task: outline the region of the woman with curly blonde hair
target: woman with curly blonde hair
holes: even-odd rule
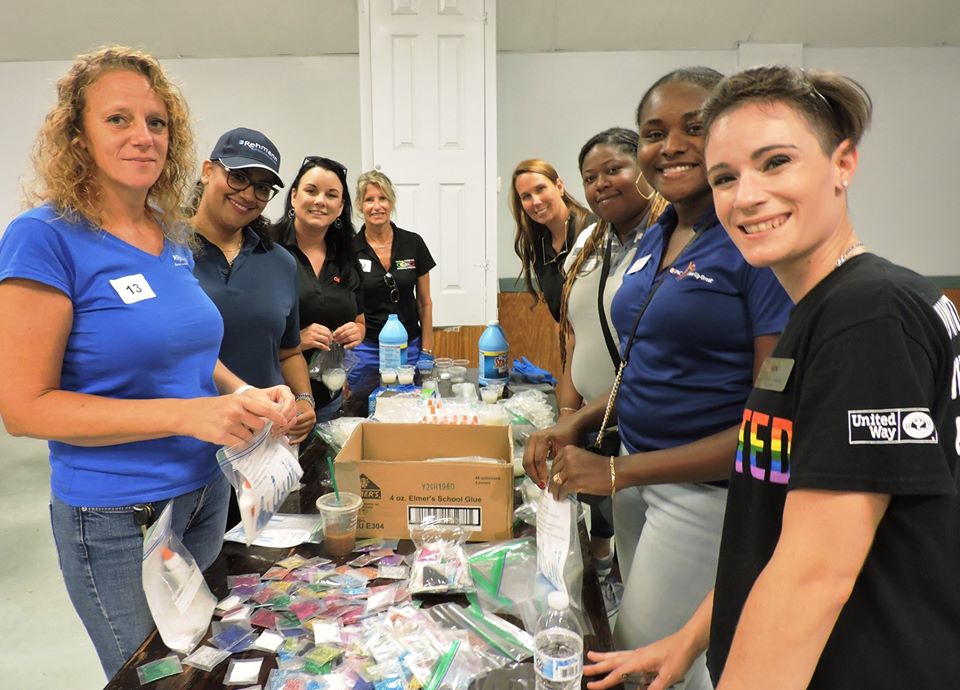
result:
[[[0,414],[10,434],[50,440],[51,520],[63,576],[69,595],[92,640],[107,677],[112,676],[154,627],[141,584],[142,525],[171,504],[173,530],[204,570],[214,561],[222,544],[229,487],[215,460],[216,447],[245,441],[269,419],[279,433],[287,427],[295,412],[293,397],[285,386],[255,390],[217,361],[223,321],[192,276],[192,253],[183,245],[189,231],[179,222],[181,202],[192,175],[193,145],[186,103],[154,57],[128,48],[110,47],[78,57],[58,86],[58,100],[41,129],[34,157],[37,181],[31,198],[38,204],[13,220],[0,240],[0,348],[5,354],[0,360]]]

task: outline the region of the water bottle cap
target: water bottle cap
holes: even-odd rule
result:
[[[493,319],[488,322],[488,326],[499,326],[499,322],[497,319]]]
[[[550,609],[557,610],[565,609],[569,607],[569,600],[568,596],[565,592],[557,590],[558,591],[553,591],[548,594],[548,605]]]
[[[395,314],[389,314],[388,316],[388,320],[394,320],[394,321],[398,320],[398,316]]]

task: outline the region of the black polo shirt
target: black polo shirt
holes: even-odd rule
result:
[[[276,245],[267,248],[261,238],[251,229],[243,228],[244,244],[231,267],[219,248],[198,233],[200,247],[195,252],[194,274],[203,289],[218,308],[224,323],[224,333],[219,358],[226,366],[246,382],[257,387],[267,387],[284,383],[279,362],[279,350],[298,346],[300,341],[295,261],[288,252]]]
[[[409,341],[421,336],[421,327],[416,301],[415,289],[418,277],[427,274],[436,264],[422,238],[415,233],[404,230],[391,223],[393,230],[393,241],[391,250],[390,271],[399,292],[399,300],[395,303],[391,298],[391,288],[386,277],[387,272],[383,267],[375,251],[367,242],[364,225],[355,238],[355,242],[362,279],[366,321],[366,339],[377,341],[380,332],[390,314],[397,314],[407,332]]]
[[[337,262],[328,253],[318,278],[309,260],[297,245],[295,232],[291,224],[283,236],[277,237],[280,244],[292,254],[296,262],[299,300],[299,321],[304,328],[316,322],[333,331],[348,322],[355,321],[358,315],[363,313],[364,303],[358,266],[352,261],[342,270]],[[313,395],[319,408],[332,398],[321,382],[311,379]],[[308,363],[316,350],[303,351]]]
[[[571,212],[568,217],[566,224],[566,237],[563,246],[559,252],[553,249],[550,232],[541,225],[538,229],[539,238],[534,241],[534,254],[533,269],[536,276],[538,285],[551,314],[555,321],[559,322],[563,287],[565,280],[563,265],[569,251],[573,246],[579,231],[575,226],[575,214]]]

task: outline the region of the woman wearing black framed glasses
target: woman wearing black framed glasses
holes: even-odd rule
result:
[[[294,256],[297,266],[300,306],[301,344],[307,362],[317,349],[329,350],[334,343],[348,349],[354,348],[364,339],[365,323],[360,276],[352,243],[355,232],[351,217],[351,205],[345,166],[334,160],[318,156],[306,156],[290,186],[285,205],[285,214],[271,229],[272,236]],[[326,421],[337,416],[342,404],[342,393],[332,394],[318,381],[312,380],[318,421]]]
[[[374,170],[361,174],[357,182],[357,206],[364,219],[364,224],[354,240],[361,272],[367,325],[366,338],[356,350],[358,362],[349,373],[350,390],[362,392],[372,390],[378,381],[379,351],[378,336],[390,314],[396,314],[407,332],[408,340],[406,363],[415,364],[422,358],[433,358],[432,300],[430,294],[429,272],[436,264],[423,239],[417,234],[398,227],[390,218],[396,205],[396,192],[390,179],[381,172]]]
[[[260,388],[286,383],[296,395],[297,419],[287,432],[292,444],[306,439],[316,420],[306,363],[300,353],[299,320],[295,265],[287,253],[275,247],[265,234],[269,223],[261,213],[283,184],[279,176],[280,154],[272,142],[258,130],[236,128],[223,134],[203,165],[192,224],[197,234],[194,275],[220,312],[224,322],[224,334],[220,351],[220,360],[247,382]],[[232,512],[229,518],[239,520],[239,514]]]

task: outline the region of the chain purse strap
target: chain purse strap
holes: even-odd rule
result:
[[[665,267],[655,279],[644,301],[640,307],[633,323],[630,335],[620,359],[620,364],[613,384],[595,446],[599,447],[608,429],[607,425],[618,394],[623,374],[627,366],[633,345],[635,341],[640,320],[647,309],[657,291],[664,283],[669,271]],[[703,228],[695,229],[694,234],[688,242],[682,248],[672,263],[679,259],[700,236]]]

